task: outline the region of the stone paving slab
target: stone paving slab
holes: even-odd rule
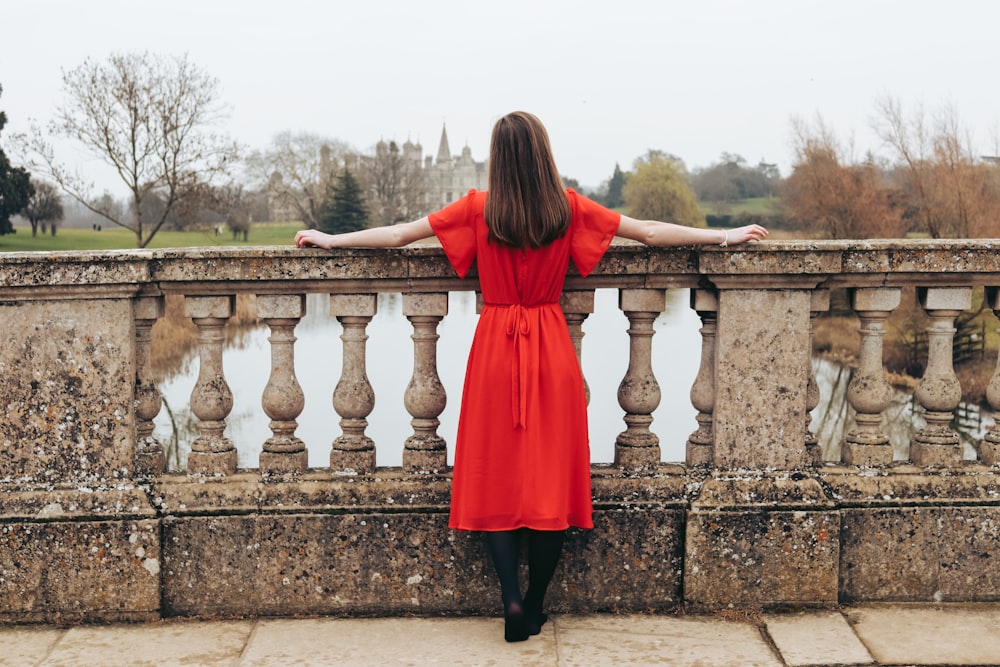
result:
[[[748,623],[735,622],[713,617],[685,617],[636,615],[598,616],[561,616],[556,619],[556,631],[560,667],[597,667],[629,665],[654,665],[688,667],[783,667],[781,663],[756,627]]]
[[[879,664],[902,665],[1000,665],[1000,607],[993,605],[942,605],[934,608],[896,605],[848,608],[845,612],[859,638],[863,641]]]
[[[139,625],[81,626],[68,629],[56,643],[49,654],[38,666],[47,667],[233,667],[237,662],[254,626],[252,621],[212,622],[193,622],[184,621],[155,623]],[[18,667],[26,667],[34,663],[24,662]]]
[[[514,645],[503,642],[503,620],[496,618],[267,619],[254,621],[165,621],[156,623],[79,626],[66,629],[50,626],[0,626],[0,667],[272,667],[403,665],[483,666],[517,664],[532,667],[592,667],[633,665],[701,667],[819,667],[1000,665],[1000,605],[955,605],[932,606],[904,605],[862,605],[837,612],[812,610],[762,615],[763,625],[706,615],[692,616],[619,615],[555,616],[539,636]]]
[[[46,627],[11,627],[9,628],[0,628],[0,667],[22,667],[39,664],[46,656],[63,634],[63,630]]]
[[[786,614],[764,614],[764,619],[767,632],[788,667],[813,667],[825,665],[874,665],[874,659],[856,635],[845,617],[840,613],[832,611],[800,611]]]
[[[428,619],[337,619],[269,620],[259,622],[239,663],[239,667],[327,667],[331,665],[350,667],[369,667],[375,665],[437,665],[458,667],[520,665],[527,667],[556,666],[557,660],[553,623],[546,624],[541,634],[524,642],[508,643],[503,640],[503,620],[498,618]]]

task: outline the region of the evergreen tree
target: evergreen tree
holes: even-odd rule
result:
[[[624,205],[623,190],[626,179],[626,175],[620,168],[619,164],[616,162],[613,174],[608,184],[608,190],[605,198],[604,205],[613,209],[622,207]]]
[[[6,234],[14,231],[9,217],[20,211],[28,202],[35,190],[30,182],[30,175],[25,169],[13,167],[4,152],[0,148],[0,234]],[[6,114],[0,110],[0,131],[6,123]]]
[[[319,230],[331,234],[335,234],[361,230],[366,227],[367,219],[367,213],[360,184],[346,167],[338,178],[331,182],[321,212],[319,223]]]

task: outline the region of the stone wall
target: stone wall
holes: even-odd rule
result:
[[[475,278],[457,280],[437,247],[326,252],[260,248],[0,255],[0,322],[8,337],[0,355],[0,551],[0,619],[11,621],[142,620],[173,615],[416,614],[495,614],[498,594],[480,536],[447,530],[447,444],[437,437],[436,326],[448,314],[439,295],[476,288]],[[981,288],[988,307],[999,309],[1000,264],[997,242],[762,243],[752,247],[654,250],[632,245],[614,246],[590,279],[570,275],[563,306],[580,354],[592,353],[580,339],[596,286],[621,289],[620,307],[629,320],[630,364],[618,394],[625,421],[612,466],[594,466],[595,531],[573,531],[550,598],[555,611],[639,611],[691,607],[827,605],[843,601],[983,601],[1000,599],[997,553],[1000,509],[995,430],[986,433],[975,460],[965,460],[947,420],[957,404],[950,348],[953,321]],[[400,469],[376,468],[366,420],[374,397],[363,373],[371,294],[401,292],[415,333],[414,374],[420,375],[406,402],[415,427]],[[333,401],[343,429],[324,468],[307,468],[303,444],[294,437],[298,401],[291,357],[303,293],[327,292],[344,327],[344,376]],[[162,447],[149,435],[160,401],[148,369],[149,329],[161,314],[164,294],[181,294],[199,331],[200,378],[190,406],[200,421],[187,474],[164,473]],[[673,287],[692,288],[692,306],[702,319],[703,364],[690,394],[698,412],[683,464],[663,464],[649,417],[660,397],[649,359],[654,340],[651,323]],[[258,315],[272,333],[272,371],[261,401],[274,429],[256,469],[236,470],[234,444],[225,435],[228,386],[217,359],[235,293],[258,294]],[[860,322],[861,354],[849,397],[856,420],[839,463],[820,462],[807,425],[816,400],[810,365],[810,321],[829,304],[829,289],[847,287]],[[914,438],[909,461],[895,461],[881,429],[884,407],[880,329],[904,286],[914,286],[930,319],[931,358],[917,395],[926,425]]]

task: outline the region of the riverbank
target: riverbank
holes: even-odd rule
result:
[[[955,370],[962,387],[962,401],[988,407],[986,393],[996,365],[1000,341],[997,318],[989,308],[983,306],[983,295],[974,291],[972,308],[959,318],[956,337],[962,337],[968,348],[962,355],[956,355]],[[921,344],[921,336],[930,321],[917,302],[914,288],[904,288],[900,305],[886,321],[883,343],[883,361],[887,379],[895,388],[912,391],[917,387],[926,365],[926,346]],[[847,294],[834,294],[832,310],[817,317],[814,324],[813,351],[816,356],[852,367],[857,367],[860,342],[858,318],[849,311]]]

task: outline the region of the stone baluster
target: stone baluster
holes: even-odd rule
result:
[[[595,294],[593,290],[585,291],[571,291],[563,292],[560,302],[567,324],[570,337],[572,341],[582,370],[582,340],[585,334],[582,328],[583,323],[594,310],[594,302]],[[590,398],[590,391],[589,386],[585,376],[583,379],[586,398],[588,405]]]
[[[661,393],[652,369],[651,356],[654,319],[665,309],[665,289],[621,289],[619,307],[629,319],[630,352],[628,369],[618,388],[618,402],[626,414],[624,418],[627,428],[616,438],[614,465],[629,469],[639,469],[657,465],[660,460],[659,438],[648,428],[653,421],[652,413],[660,403]]]
[[[995,420],[993,424],[986,433],[979,447],[979,457],[982,464],[994,466],[1000,463],[1000,421]],[[1000,413],[1000,359],[999,357],[987,389],[987,400],[995,415]],[[1000,287],[986,287],[984,299],[986,303],[993,311],[996,316],[1000,317]]]
[[[367,473],[374,472],[376,464],[375,442],[364,433],[368,424],[367,417],[374,407],[375,399],[374,392],[366,374],[366,327],[377,311],[376,294],[333,294],[331,298],[331,312],[342,325],[343,357],[341,377],[333,393],[333,407],[341,419],[342,434],[333,441],[329,466],[336,471]]]
[[[154,477],[163,473],[166,466],[163,446],[153,437],[154,421],[162,406],[162,398],[151,369],[151,330],[156,321],[164,315],[164,303],[162,297],[138,297],[133,302],[133,317],[135,324],[136,352],[135,381],[136,443],[135,461],[136,473],[139,477]]]
[[[199,331],[199,375],[190,399],[191,411],[199,420],[199,435],[192,444],[187,463],[188,472],[192,474],[230,474],[236,472],[237,452],[231,440],[224,436],[226,420],[233,406],[233,396],[224,376],[222,362],[226,323],[234,311],[234,296],[185,296],[185,315],[191,318]]]
[[[698,412],[696,419],[698,426],[697,430],[689,436],[686,445],[686,463],[691,466],[711,465],[713,461],[713,450],[714,438],[712,421],[715,402],[715,349],[717,328],[718,300],[715,291],[696,289],[691,291],[690,300],[692,309],[696,311],[703,324],[699,331],[702,338],[700,366],[695,380],[690,391],[690,401]]]
[[[925,412],[926,427],[920,430],[911,441],[910,459],[915,465],[928,466],[956,465],[963,459],[959,436],[950,428],[953,412],[960,402],[962,394],[960,383],[953,368],[953,341],[955,330],[954,321],[962,311],[971,307],[971,287],[929,287],[918,289],[918,299],[932,321],[928,328],[928,365],[915,393],[915,397]]]
[[[860,349],[858,369],[851,380],[847,390],[847,401],[854,410],[856,427],[847,434],[842,446],[841,458],[844,464],[862,466],[886,466],[893,462],[893,449],[881,426],[883,413],[890,404],[893,390],[885,378],[883,359],[884,322],[900,304],[900,289],[893,287],[879,288],[858,288],[851,291],[851,304],[860,321]]]
[[[810,429],[812,418],[812,411],[819,405],[820,393],[812,362],[809,366],[809,376],[806,391],[805,432],[805,446],[808,460],[815,465],[822,465],[823,453],[815,435]],[[810,358],[813,350],[814,327],[817,316],[822,312],[828,311],[830,306],[830,291],[826,289],[816,289],[811,292],[810,318],[809,329],[809,344]]]
[[[295,374],[294,359],[295,328],[306,312],[306,304],[304,294],[292,295],[263,294],[256,297],[257,316],[269,327],[271,334],[268,339],[271,346],[271,367],[269,379],[263,391],[261,402],[263,410],[271,420],[269,425],[273,435],[263,443],[259,464],[261,473],[291,473],[305,471],[308,466],[308,453],[304,444],[295,434],[297,419],[304,407],[304,394]]]
[[[446,406],[447,396],[437,370],[437,329],[444,316],[448,314],[448,293],[433,293],[429,294],[404,294],[402,298],[402,311],[413,326],[414,358],[412,375],[404,395],[404,405],[412,417],[411,422],[414,432],[405,440],[402,460],[404,471],[414,473],[428,473],[442,471],[447,467],[446,441],[436,433],[440,423],[438,418]]]

